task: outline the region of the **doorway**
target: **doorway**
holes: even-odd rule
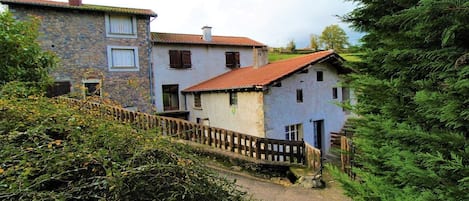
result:
[[[319,149],[323,152],[324,150],[323,151],[324,145],[323,147],[324,133],[324,120],[317,120],[319,121],[314,121],[314,137],[315,141],[314,146]]]

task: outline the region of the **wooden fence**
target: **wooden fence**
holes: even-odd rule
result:
[[[353,146],[351,138],[350,138],[346,136],[341,136],[341,169],[351,177],[352,177],[353,179],[354,175],[352,171],[353,163]]]
[[[312,169],[314,171],[321,171],[322,167],[322,159],[321,150],[316,148],[312,146],[307,143],[305,143],[305,147],[307,167]]]
[[[318,164],[320,164],[321,156],[320,150],[310,146],[306,148],[304,141],[293,141],[262,138],[244,134],[224,129],[207,126],[176,118],[166,117],[131,111],[117,107],[67,98],[61,97],[57,100],[63,101],[71,105],[76,106],[89,112],[95,111],[95,115],[112,117],[116,121],[133,124],[142,129],[160,128],[162,134],[205,145],[225,151],[260,160],[285,163],[306,165],[312,168],[319,168]]]

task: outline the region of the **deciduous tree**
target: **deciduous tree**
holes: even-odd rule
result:
[[[311,49],[316,50],[314,51],[319,51],[319,50],[322,46],[320,39],[320,36],[315,34],[311,34],[310,37],[310,45]]]
[[[385,1],[358,1],[360,6],[343,18],[357,29],[367,33],[363,39],[364,62],[352,66],[358,73],[352,76],[351,86],[358,98],[358,103],[353,110],[362,117],[357,124],[354,139],[356,150],[356,161],[360,166],[355,170],[357,181],[352,181],[345,179],[341,181],[350,196],[357,200],[469,200],[469,148],[468,144],[469,130],[469,23],[469,2],[457,0],[439,1],[435,0]]]
[[[322,33],[319,39],[320,39],[320,43],[322,43],[326,49],[333,49],[338,52],[341,52],[349,45],[348,38],[344,30],[337,25],[330,25],[325,28]]]

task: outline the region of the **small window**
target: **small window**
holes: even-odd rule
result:
[[[229,95],[230,101],[229,99],[230,106],[236,106],[238,102],[238,99],[237,92],[230,92]]]
[[[106,15],[105,19],[106,33],[107,37],[129,38],[137,38],[137,31],[136,18],[135,16],[119,15]]]
[[[169,50],[170,63],[170,67],[173,68],[181,69],[186,68],[191,68],[191,52],[187,50],[181,50],[183,51],[177,50]]]
[[[108,46],[108,66],[110,71],[137,71],[139,70],[138,49],[137,47],[119,46]]]
[[[102,93],[101,81],[97,79],[92,79],[88,80],[84,80],[82,81],[84,89],[84,96],[98,96],[100,97]]]
[[[297,101],[298,103],[302,103],[303,101],[303,90],[301,89],[297,89],[296,94]]]
[[[324,80],[323,75],[323,71],[317,71],[316,75],[317,73],[317,81],[320,82],[318,81],[323,81]]]
[[[291,125],[285,126],[285,139],[288,140],[295,141],[299,141],[303,140],[303,137],[302,124],[294,124],[296,125]]]
[[[238,52],[227,52],[225,53],[226,59],[226,67],[231,68],[236,68],[240,67],[240,53]]]
[[[338,89],[335,87],[333,87],[332,90],[332,97],[333,99],[337,99],[338,97]]]
[[[179,110],[179,96],[178,85],[164,85],[162,86],[163,94],[163,103],[164,111]]]
[[[194,93],[194,107],[199,108],[201,108],[202,104],[201,99],[201,94],[199,93]]]

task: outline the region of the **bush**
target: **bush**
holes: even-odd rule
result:
[[[137,130],[128,125],[119,124],[107,119],[98,119],[91,115],[81,113],[75,108],[38,96],[29,95],[28,98],[9,97],[1,96],[0,101],[0,188],[0,200],[243,200],[243,193],[237,190],[234,184],[218,177],[204,166],[195,156],[190,154],[190,149],[186,146],[174,143],[169,139],[157,135],[157,130],[145,131]]]

